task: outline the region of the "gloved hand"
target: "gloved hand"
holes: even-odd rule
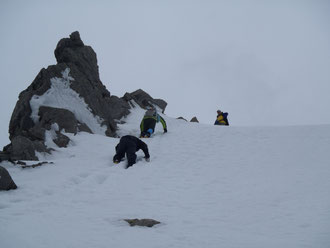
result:
[[[114,164],[118,164],[120,162],[120,158],[119,160],[117,153],[113,158],[113,162]]]
[[[167,133],[167,128],[164,128],[164,133]]]

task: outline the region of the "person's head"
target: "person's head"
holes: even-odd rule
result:
[[[217,110],[217,114],[221,114],[223,112],[221,110]]]
[[[153,116],[157,116],[157,111],[156,107],[152,107],[152,111],[154,111]]]
[[[150,105],[145,108],[148,110],[155,110],[155,107],[151,105]]]
[[[154,107],[147,107],[147,111],[145,112],[145,116],[152,116],[156,117],[157,115],[157,109]]]

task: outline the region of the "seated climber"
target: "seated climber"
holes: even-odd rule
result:
[[[225,112],[225,113],[220,110],[217,110],[217,117],[215,122],[214,125],[224,125],[229,126],[229,123],[227,118],[228,114],[228,113]]]
[[[161,122],[162,125],[165,133],[167,132],[167,126],[165,121],[157,112],[155,108],[152,108],[147,110],[141,122],[140,127],[141,133],[140,137],[143,138],[149,138],[154,131],[155,129],[156,123]]]
[[[124,158],[126,152],[126,155],[128,162],[126,169],[130,167],[134,164],[136,163],[136,152],[141,149],[144,152],[146,161],[149,162],[150,160],[150,156],[148,150],[148,146],[142,141],[136,137],[130,135],[126,135],[121,138],[119,144],[115,147],[116,153],[113,158],[113,162],[117,164]]]

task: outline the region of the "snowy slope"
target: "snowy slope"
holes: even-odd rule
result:
[[[123,163],[115,165],[111,162],[118,139],[84,133],[71,137],[73,142],[68,149],[60,149],[47,160],[55,163],[32,169],[21,169],[5,162],[0,165],[6,167],[19,187],[16,191],[0,192],[0,247],[12,248],[23,247],[40,248],[77,247],[81,248],[130,247],[205,247],[248,248],[281,247],[296,248],[304,247],[323,248],[330,247],[330,125],[318,126],[284,127],[223,127],[191,123],[164,116],[170,132],[163,134],[159,123],[154,138],[144,140],[150,148],[151,163],[141,161],[125,171]],[[121,135],[127,134],[138,135],[143,110],[137,108],[120,127]],[[124,218],[153,218],[164,223],[151,228],[131,227],[125,222]],[[144,156],[140,150],[137,156]]]

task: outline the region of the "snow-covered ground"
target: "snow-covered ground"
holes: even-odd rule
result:
[[[155,137],[145,140],[149,147],[151,158],[149,164],[143,160],[126,170],[123,162],[116,166],[112,162],[114,148],[120,139],[82,133],[70,137],[73,141],[68,149],[60,149],[46,160],[55,162],[32,169],[23,169],[5,162],[0,165],[7,168],[19,188],[8,192],[0,192],[0,248],[63,248],[156,247],[259,248],[299,248],[303,247],[324,248],[330,247],[330,125],[316,126],[270,127],[224,127],[191,123],[164,116],[168,126],[168,133],[163,134],[161,124],[157,125]],[[129,134],[138,136],[143,111],[137,108],[120,127],[120,135]],[[125,218],[152,218],[163,223],[152,228],[142,227],[131,227],[125,222]],[[142,157],[144,153],[140,151],[136,154]]]

